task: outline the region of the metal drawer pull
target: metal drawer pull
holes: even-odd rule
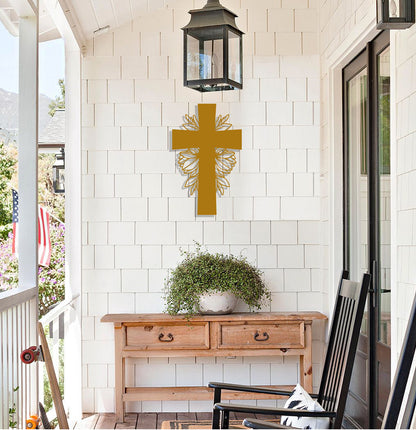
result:
[[[168,333],[167,338],[166,340],[164,337],[164,333],[160,333],[158,339],[160,340],[158,341],[165,342],[172,342],[174,339],[173,335],[170,333]]]
[[[257,330],[254,336],[254,340],[257,341],[267,341],[269,338],[269,336],[267,332],[264,332],[263,334],[263,338],[259,338],[260,334]]]

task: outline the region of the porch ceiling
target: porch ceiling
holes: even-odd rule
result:
[[[14,36],[18,36],[19,32],[19,16],[20,2],[13,0],[0,0],[0,20],[8,31]],[[42,42],[59,38],[61,37],[59,32],[56,27],[48,12],[43,0],[40,0],[39,5],[39,41]]]
[[[83,0],[64,0],[70,12],[77,17],[82,29],[84,35],[86,39],[92,39],[95,30],[102,28],[108,25],[111,28],[115,28],[127,23],[137,17],[145,14],[150,11],[159,9],[164,7],[168,7],[168,3],[174,3],[175,0]],[[62,6],[62,0],[60,1]]]
[[[172,7],[174,3],[184,0],[58,0],[54,1],[48,0],[39,0],[39,16],[40,38],[41,42],[61,37],[48,11],[51,10],[52,3],[59,4],[70,26],[74,32],[78,34],[78,39],[82,45],[85,40],[92,39],[95,30],[108,26],[115,28],[121,26],[138,17],[143,16],[152,11],[164,8]],[[0,0],[0,20],[10,33],[17,37],[18,34],[18,23],[22,0]],[[202,7],[206,0],[196,0],[196,7]],[[193,2],[188,2],[183,8],[192,8]]]

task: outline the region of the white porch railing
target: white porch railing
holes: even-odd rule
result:
[[[36,413],[38,402],[38,367],[36,363],[28,365],[23,364],[20,359],[21,352],[26,348],[33,345],[37,345],[37,337],[36,324],[38,315],[37,306],[37,288],[32,288],[23,291],[11,290],[0,295],[0,343],[1,347],[0,354],[0,428],[6,429],[10,427],[9,421],[16,422],[15,428],[25,428],[27,418],[32,414]]]

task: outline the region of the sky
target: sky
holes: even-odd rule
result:
[[[51,98],[60,95],[58,80],[64,78],[65,62],[64,44],[62,39],[39,43],[39,92],[46,95]],[[19,59],[18,50],[19,41],[17,37],[12,36],[4,27],[0,22],[0,50],[2,54],[2,60],[0,63],[0,87],[11,92],[18,93],[18,63]]]

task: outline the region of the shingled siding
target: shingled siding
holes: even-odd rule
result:
[[[410,29],[393,34],[395,77],[393,84],[395,95],[395,122],[396,142],[393,158],[396,163],[397,180],[393,183],[397,188],[397,193],[394,236],[396,237],[397,245],[392,264],[395,268],[397,283],[393,305],[393,329],[392,338],[396,337],[395,347],[393,351],[395,360],[398,357],[408,321],[408,317],[416,292],[416,265],[414,264],[416,256],[416,200],[414,191],[416,184],[416,126],[414,120],[416,113],[416,28],[414,24]]]
[[[322,310],[322,296],[320,245],[320,103],[319,62],[315,0],[223,0],[223,4],[239,15],[238,24],[244,33],[244,90],[202,95],[183,86],[182,26],[188,22],[187,10],[204,5],[204,1],[171,1],[162,9],[149,11],[135,21],[92,40],[83,61],[83,132],[82,136],[83,160],[83,343],[83,407],[85,412],[113,411],[114,381],[113,334],[111,324],[100,324],[101,315],[110,312],[159,312],[163,310],[161,292],[167,272],[180,261],[180,248],[188,249],[195,240],[205,245],[209,250],[244,255],[264,271],[266,281],[273,293],[271,311]],[[217,103],[217,114],[230,114],[230,123],[243,130],[243,148],[237,155],[237,166],[229,177],[231,188],[217,202],[218,214],[214,217],[195,217],[195,200],[183,187],[186,178],[177,171],[174,152],[170,150],[171,129],[181,127],[185,113],[194,114],[198,103]],[[200,385],[212,380],[258,384],[288,384],[298,382],[298,365],[296,358],[251,358],[218,359],[198,358],[129,360],[127,377],[130,385]],[[130,403],[129,408],[136,411],[187,411],[210,410],[210,402],[159,402]],[[316,325],[314,349],[315,380],[319,379],[322,348],[322,326]]]
[[[416,112],[416,75],[415,71],[416,57],[416,26],[414,24],[410,29],[390,32],[391,62],[391,181],[391,233],[392,309],[392,372],[394,372],[408,320],[410,309],[416,290],[416,267],[414,263],[416,254],[416,200],[414,191],[416,183],[416,158],[415,143],[416,129],[414,119]],[[342,68],[371,40],[377,35],[376,24],[376,4],[373,0],[357,1],[346,0],[335,2],[325,0],[319,3],[319,29],[321,65],[321,98],[326,101],[321,106],[321,174],[322,230],[324,239],[322,268],[324,281],[330,278],[325,273],[340,267],[333,255],[338,244],[330,241],[330,237],[334,234],[332,228],[342,229],[341,219],[335,219],[334,203],[337,199],[339,203],[341,184],[336,177],[342,156],[342,129],[337,121],[337,113],[341,111],[334,102],[339,96],[341,88],[336,85],[335,76],[340,76]]]

